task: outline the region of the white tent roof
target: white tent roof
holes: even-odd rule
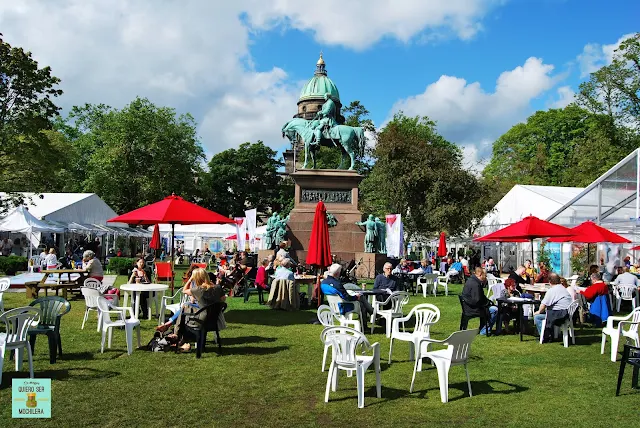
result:
[[[528,185],[515,185],[495,206],[493,210],[484,216],[476,233],[484,235],[516,222],[529,215],[533,215],[541,219],[545,219],[579,194],[584,190],[584,188]]]
[[[30,213],[38,219],[45,220],[55,221],[66,224],[76,223],[80,225],[107,225],[107,220],[118,215],[97,195],[93,193],[22,193],[27,200],[26,204]],[[123,224],[118,224],[110,223],[116,226],[120,225],[127,226]]]
[[[23,206],[19,206],[12,211],[4,218],[0,222],[0,231],[4,231],[28,234],[42,232],[63,232],[64,228],[59,228],[55,226],[39,220],[33,215]]]

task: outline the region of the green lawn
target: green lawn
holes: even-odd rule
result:
[[[577,329],[577,344],[566,349],[559,343],[540,345],[529,335],[522,344],[516,335],[477,338],[473,344],[469,369],[474,397],[467,396],[464,368],[455,366],[450,373],[450,403],[441,404],[436,370],[428,366],[416,378],[416,392],[408,394],[413,365],[408,359],[408,343],[396,342],[393,365],[386,364],[389,342],[379,329],[368,340],[380,342],[382,358],[382,399],[375,398],[375,376],[373,370],[366,373],[365,409],[357,409],[356,381],[342,373],[338,391],[331,394],[329,403],[323,402],[326,374],[320,372],[323,347],[319,339],[321,327],[307,323],[315,316],[314,310],[291,313],[270,310],[257,304],[257,296],[252,296],[251,302],[245,305],[241,299],[230,298],[226,317],[229,327],[223,331],[223,356],[218,356],[211,344],[200,361],[192,354],[154,353],[138,350],[128,357],[123,330],[114,331],[114,347],[101,355],[95,313],[84,330],[80,330],[84,307],[84,300],[72,299],[72,311],[62,320],[63,357],[54,365],[49,364],[46,338],[39,338],[35,352],[35,376],[52,378],[52,420],[14,420],[5,426],[20,427],[55,423],[55,426],[221,426],[427,426],[432,425],[533,427],[546,425],[602,427],[617,426],[635,426],[640,417],[639,394],[630,388],[631,370],[626,374],[621,397],[614,397],[619,364],[611,363],[608,352],[600,356],[600,330],[589,328]],[[442,320],[432,329],[434,338],[443,338],[458,328],[460,311],[457,295],[462,286],[452,286],[448,297],[411,297],[410,306],[427,301],[439,306]],[[10,390],[11,378],[28,378],[26,363],[21,373],[12,372],[12,362],[5,360],[3,382],[0,388],[0,421],[11,421]],[[28,303],[23,293],[5,293],[6,308],[14,308]],[[151,338],[156,322],[144,320],[141,325],[143,346]],[[119,277],[117,284],[124,282],[125,277]]]

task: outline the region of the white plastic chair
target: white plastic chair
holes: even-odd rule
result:
[[[640,338],[638,334],[638,324],[640,324],[640,307],[635,309],[626,317],[616,317],[610,316],[607,320],[607,326],[602,329],[601,354],[604,354],[607,335],[611,337],[611,361],[615,362],[617,358],[618,348],[618,344],[621,336],[626,337],[628,341],[633,339],[636,347],[640,346]],[[617,327],[614,327],[614,321],[618,321]],[[623,329],[625,326],[629,326],[628,330]]]
[[[636,287],[629,285],[619,285],[613,287],[613,292],[616,299],[616,312],[620,312],[620,308],[622,300],[627,300],[632,302],[633,309],[635,309],[637,305],[636,298],[637,291]]]
[[[89,278],[85,280],[83,287],[81,287],[81,292],[85,300],[85,311],[81,328],[83,330],[90,311],[96,311],[98,315],[97,331],[99,332],[101,328],[101,317],[98,308],[98,297],[102,296],[111,301],[113,305],[118,305],[118,296],[114,294],[104,295],[102,290],[106,289],[100,281],[94,278]]]
[[[434,296],[437,296],[437,287],[439,286],[444,288],[445,290],[445,295],[448,296],[448,287],[449,277],[447,276],[438,276],[436,281],[433,287],[433,292]]]
[[[8,278],[3,278],[1,279],[0,280],[0,314],[5,311],[4,306],[3,295],[5,291],[9,289],[10,285],[10,279]]]
[[[28,269],[28,273],[32,273],[36,271],[36,269],[41,269],[41,264],[42,258],[38,255],[34,255],[29,258]]]
[[[344,370],[350,372],[356,370],[358,404],[358,408],[364,408],[364,375],[368,367],[373,363],[376,376],[376,387],[377,397],[381,399],[380,356],[380,346],[377,342],[371,345],[363,334],[353,329],[345,327],[330,327],[323,330],[321,336],[321,340],[324,344],[332,346],[332,361],[329,368],[325,394],[325,402],[329,401],[330,387],[335,393],[338,383],[338,370]],[[373,350],[373,355],[363,355],[357,352],[359,349],[366,351]]]
[[[323,326],[323,327],[328,328],[342,325],[341,322],[336,313],[327,305],[321,305],[317,310],[317,315],[318,319]],[[331,347],[331,343],[325,342],[324,348],[322,365],[321,372],[324,372],[328,350]]]
[[[448,375],[450,366],[463,365],[465,369],[469,393],[470,398],[472,396],[472,392],[467,365],[472,342],[478,334],[478,329],[471,329],[454,332],[447,338],[443,340],[424,339],[420,340],[417,357],[415,362],[410,391],[411,394],[413,391],[416,373],[418,370],[420,360],[425,357],[430,358],[432,364],[437,368],[440,389],[441,401],[444,403],[448,402]],[[437,344],[447,346],[447,349],[434,351],[422,352],[423,342],[430,344]]]
[[[568,309],[568,319],[564,321],[562,325],[558,326],[554,326],[554,337],[558,337],[558,332],[561,331],[563,336],[563,343],[564,347],[569,347],[569,337],[571,337],[573,345],[575,342],[575,332],[573,324],[573,316],[579,305],[579,301],[573,300]],[[542,321],[540,339],[539,343],[542,344],[544,337],[544,333],[546,326],[546,318]]]
[[[497,299],[501,297],[502,293],[502,290],[505,290],[505,285],[501,282],[493,281],[493,283],[488,287],[487,298],[491,300],[491,301],[495,303]]]
[[[27,353],[29,366],[30,378],[34,378],[33,365],[33,359],[32,350],[28,338],[28,329],[38,323],[40,318],[40,309],[33,307],[21,307],[4,312],[0,317],[0,322],[5,323],[5,332],[0,334],[0,385],[2,381],[2,374],[5,350],[14,351],[15,367],[16,371],[20,371],[22,367],[24,349],[27,348]]]
[[[389,358],[388,362],[391,364],[393,345],[394,339],[409,342],[410,348],[410,352],[409,356],[410,360],[414,359],[415,350],[421,339],[430,338],[430,327],[439,321],[440,315],[439,309],[434,305],[425,303],[414,306],[406,317],[392,319],[392,328],[390,341]],[[400,324],[410,321],[415,316],[415,323],[413,331],[409,332],[400,331]],[[428,351],[428,343],[425,343],[425,347],[424,352]]]
[[[165,324],[165,314],[166,310],[171,311],[173,315],[179,311],[183,304],[187,303],[189,299],[189,295],[183,293],[183,288],[179,288],[173,296],[162,296],[159,319],[159,325]],[[178,299],[178,303],[167,303],[170,302],[174,302]]]
[[[378,316],[385,318],[386,322],[386,337],[391,338],[391,330],[392,320],[403,316],[403,311],[402,313],[403,306],[409,302],[409,296],[408,292],[400,291],[398,292],[394,292],[383,302],[375,300],[373,302],[373,312],[371,316],[371,333],[372,335],[375,325],[375,321]],[[388,304],[392,305],[390,309],[382,309]]]
[[[108,348],[111,348],[113,327],[125,327],[125,331],[127,344],[127,353],[131,355],[133,348],[133,329],[137,327],[138,348],[141,346],[140,339],[140,321],[134,317],[133,310],[129,307],[120,307],[112,305],[109,301],[102,296],[98,297],[98,308],[102,323],[101,328],[102,332],[101,347],[101,354],[104,350],[106,334],[108,333]],[[111,314],[117,315],[117,321],[111,321]],[[126,312],[129,311],[130,319],[126,319]]]
[[[359,302],[355,301],[347,301],[343,299],[338,295],[326,295],[329,306],[339,319],[342,325],[351,327],[361,332],[364,330],[364,321],[361,317],[360,306]],[[355,307],[350,311],[342,315],[340,311],[340,304],[351,304]],[[353,315],[355,314],[359,316],[357,321],[353,320]]]
[[[419,289],[420,285],[422,287],[423,297],[426,298],[429,289],[436,289],[436,283],[438,276],[437,274],[426,274],[417,279],[417,285]]]

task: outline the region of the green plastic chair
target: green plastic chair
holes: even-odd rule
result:
[[[28,332],[31,349],[34,353],[36,338],[38,334],[46,334],[48,339],[50,362],[51,364],[55,363],[58,352],[62,357],[62,349],[60,333],[60,321],[62,316],[68,313],[71,309],[70,303],[62,297],[56,296],[49,296],[35,299],[28,305],[39,308],[41,312],[40,320],[38,324],[30,328]]]

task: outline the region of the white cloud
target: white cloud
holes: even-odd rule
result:
[[[552,75],[554,65],[544,64],[541,58],[530,57],[523,65],[502,73],[498,78],[494,92],[486,92],[478,82],[468,83],[465,79],[443,75],[435,83],[429,84],[423,93],[398,101],[392,108],[391,114],[401,110],[408,116],[427,116],[437,122],[438,131],[447,139],[462,146],[465,154],[466,162],[471,164],[486,160],[491,154],[491,143],[515,124],[525,119],[531,110],[530,102],[554,86],[558,79]]]
[[[611,64],[613,60],[613,56],[615,51],[624,40],[634,35],[632,34],[626,34],[619,38],[615,43],[602,45],[595,43],[586,44],[582,53],[578,55],[577,59],[580,67],[581,78],[587,77],[591,73],[595,72],[602,67]]]
[[[311,32],[319,42],[359,49],[370,47],[384,37],[406,42],[422,36],[471,38],[481,29],[481,20],[488,10],[504,0],[368,0],[350,1],[326,0],[321,7],[311,7],[309,3],[287,0],[262,1],[242,0],[231,2],[199,0],[165,2],[114,0],[61,0],[54,2],[42,0],[0,1],[0,27],[7,42],[31,51],[40,64],[52,66],[53,74],[62,79],[61,87],[65,92],[58,102],[65,108],[86,103],[103,103],[120,108],[137,96],[147,97],[154,103],[175,107],[179,112],[191,112],[201,125],[199,129],[205,149],[211,154],[259,137],[276,149],[287,146],[280,138],[280,126],[296,112],[298,82],[287,81],[287,73],[275,63],[256,71],[249,50],[252,37],[259,37],[259,30],[292,29]]]
[[[560,109],[565,107],[574,101],[575,96],[575,92],[573,90],[570,86],[562,86],[557,89],[557,99],[550,104],[550,108]]]

